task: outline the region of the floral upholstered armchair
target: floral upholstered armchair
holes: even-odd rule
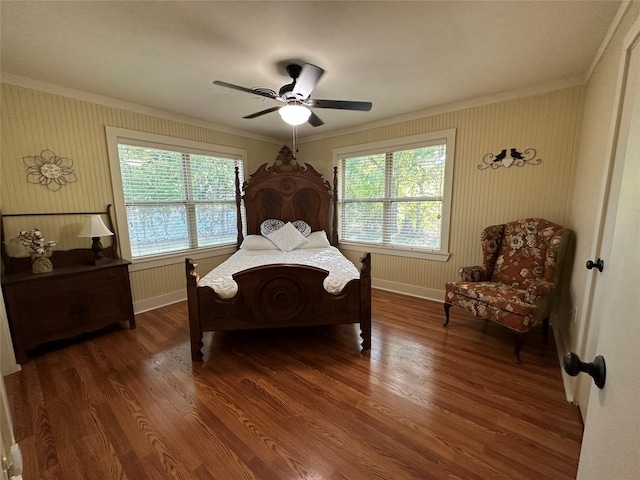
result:
[[[445,327],[449,322],[449,309],[454,304],[471,312],[474,316],[501,324],[515,332],[516,336],[514,357],[520,364],[520,351],[525,333],[543,321],[543,338],[547,338],[549,317],[556,287],[562,272],[562,263],[573,232],[561,226],[540,218],[529,218],[505,224],[491,226],[484,229],[481,235],[483,262],[481,266],[462,267],[458,270],[462,281],[445,284]]]

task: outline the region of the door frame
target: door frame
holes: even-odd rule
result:
[[[613,96],[615,104],[612,110],[611,120],[606,142],[606,165],[603,171],[605,175],[600,194],[599,208],[592,237],[593,239],[592,258],[607,258],[610,252],[612,233],[605,230],[607,218],[616,214],[615,209],[610,208],[612,199],[616,202],[620,192],[620,179],[615,178],[615,163],[617,152],[629,63],[630,49],[636,39],[640,34],[640,17],[637,17],[622,41],[616,77],[615,90]],[[584,286],[585,291],[580,309],[584,323],[577,333],[577,337],[574,344],[581,357],[592,358],[595,354],[598,333],[600,329],[600,320],[594,313],[594,300],[598,287],[598,272],[594,270],[594,273]],[[578,405],[583,419],[586,419],[591,379],[587,376],[570,377],[563,371],[568,400]],[[628,10],[634,3],[626,1],[622,4],[615,22],[616,29],[620,26]]]
[[[640,173],[640,144],[638,144],[640,115],[640,23],[639,15],[625,35],[622,43],[620,70],[623,76],[622,88],[618,93],[618,113],[613,149],[613,175],[611,181],[610,204],[606,207],[604,254],[612,261],[611,265],[623,270],[614,269],[599,277],[592,295],[593,307],[592,314],[599,328],[590,339],[594,348],[587,360],[593,358],[594,352],[610,357],[607,361],[607,383],[613,382],[600,391],[592,384],[588,376],[582,376],[582,382],[589,385],[588,393],[593,403],[587,413],[577,478],[603,478],[603,475],[622,478],[637,474],[640,463],[637,456],[640,435],[636,427],[640,421],[640,409],[636,402],[639,387],[637,381],[637,340],[640,333],[638,326],[638,298],[626,278],[633,270],[638,254],[634,244],[638,230],[637,203],[640,197],[634,183]],[[634,249],[634,256],[627,260],[625,249]]]

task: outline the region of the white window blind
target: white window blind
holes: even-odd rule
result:
[[[242,160],[229,154],[218,155],[181,149],[172,149],[143,142],[129,141],[118,141],[117,147],[132,258],[140,258],[206,247],[233,244],[237,237],[237,216],[235,200],[235,168],[239,169],[241,184],[243,179]]]
[[[337,158],[341,181],[339,186],[340,236],[341,243],[367,244],[386,248],[415,251],[444,252],[447,247],[449,212],[447,182],[448,147],[447,136],[441,137],[418,144],[393,146],[387,145],[358,152],[338,153]]]

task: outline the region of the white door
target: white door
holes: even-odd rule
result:
[[[615,214],[605,220],[605,228],[612,229],[610,257],[604,259],[604,270],[599,274],[594,299],[594,314],[601,315],[596,354],[604,356],[606,364],[606,384],[602,390],[592,384],[589,400],[577,479],[620,480],[640,480],[640,246],[640,45],[640,36],[637,21],[627,42],[629,54],[625,60],[627,71],[615,158],[615,168],[620,174],[619,197],[610,200],[617,203]],[[589,362],[594,360],[582,358],[582,361]]]

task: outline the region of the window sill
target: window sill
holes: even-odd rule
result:
[[[206,258],[229,254],[233,254],[236,250],[236,245],[226,245],[224,246],[207,248],[203,248],[195,250],[186,250],[174,253],[141,258],[132,260],[132,264],[128,267],[130,272],[138,271],[184,263],[185,258],[192,258],[196,260]]]
[[[385,255],[408,257],[422,259],[445,262],[449,259],[451,253],[445,252],[438,252],[415,248],[385,247],[375,245],[360,243],[353,243],[339,242],[339,247],[341,250],[367,252]]]

